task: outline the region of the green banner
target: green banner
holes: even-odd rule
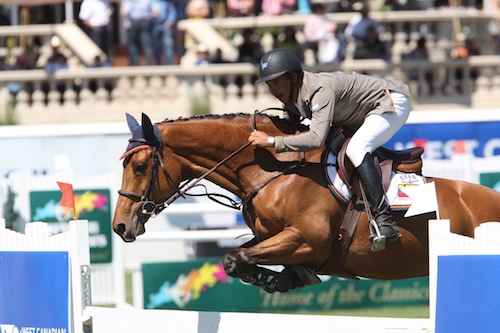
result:
[[[111,213],[110,202],[110,191],[107,189],[90,189],[86,190],[75,190],[74,194],[77,219],[88,220],[89,234],[90,255],[91,263],[112,263]],[[41,221],[50,223],[52,229],[54,233],[66,232],[69,228],[68,220],[73,219],[73,213],[71,209],[59,206],[59,202],[62,195],[60,191],[30,191],[30,201],[31,221]]]
[[[428,305],[429,300],[429,285],[428,278],[418,278],[388,281],[382,280],[363,280],[355,281],[332,277],[322,277],[323,282],[316,285],[294,290],[284,293],[276,293],[270,294],[255,286],[246,284],[239,280],[226,275],[222,266],[221,259],[212,259],[170,263],[150,263],[142,265],[144,300],[144,309],[182,309],[198,311],[275,312],[325,312],[338,309],[346,309],[388,306]]]
[[[480,184],[491,188],[497,191],[500,191],[500,172],[491,172],[489,173],[480,173]]]

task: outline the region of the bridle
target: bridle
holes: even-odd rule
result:
[[[152,171],[151,171],[146,189],[143,195],[138,194],[134,192],[122,189],[118,190],[118,194],[126,197],[133,201],[142,203],[141,208],[141,213],[144,215],[149,215],[152,217],[154,217],[162,211],[166,207],[165,204],[166,203],[160,204],[155,203],[151,196],[152,188],[157,175],[158,166],[161,166],[165,176],[168,179],[172,179],[165,166],[161,154],[161,147],[154,147],[148,146],[144,149],[152,149]],[[139,141],[136,139],[131,139],[130,142],[135,141]]]
[[[166,178],[172,180],[172,178],[168,172],[163,162],[161,151],[162,146],[156,147],[147,146],[145,149],[152,149],[152,168],[146,189],[143,195],[138,194],[134,192],[122,189],[118,190],[118,194],[128,198],[135,202],[141,202],[141,213],[144,215],[148,215],[154,218],[155,217],[177,199],[181,197],[185,197],[187,191],[196,186],[211,173],[250,145],[252,143],[248,142],[219,162],[215,166],[208,170],[202,175],[196,179],[189,180],[182,185],[164,202],[159,204],[154,201],[151,194],[153,185],[157,175],[158,166],[161,166],[162,169]],[[255,114],[251,114],[251,118],[252,128],[255,128]],[[141,139],[130,139],[129,142],[140,142],[146,144],[145,140]],[[233,206],[228,206],[230,207],[238,209],[240,205],[234,203]]]

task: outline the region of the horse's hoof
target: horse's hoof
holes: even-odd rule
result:
[[[238,277],[236,257],[237,256],[234,251],[229,251],[231,252],[226,253],[224,257],[223,258],[223,266],[226,274],[233,277]]]
[[[269,281],[262,281],[260,280],[258,284],[268,293],[281,292],[283,293],[289,291],[292,287],[292,281],[290,277],[290,276],[281,274],[276,276]]]

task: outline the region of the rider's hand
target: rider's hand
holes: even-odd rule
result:
[[[268,140],[269,136],[269,135],[264,132],[260,131],[255,131],[251,132],[249,137],[248,140],[252,145],[260,147],[271,147],[275,144],[271,145]]]

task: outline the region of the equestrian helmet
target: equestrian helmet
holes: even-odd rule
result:
[[[293,53],[285,49],[281,48],[276,48],[264,54],[260,61],[259,68],[259,79],[255,82],[259,83],[269,81],[278,77],[286,73],[291,73],[295,72],[302,73],[303,69],[300,61],[297,56]]]

